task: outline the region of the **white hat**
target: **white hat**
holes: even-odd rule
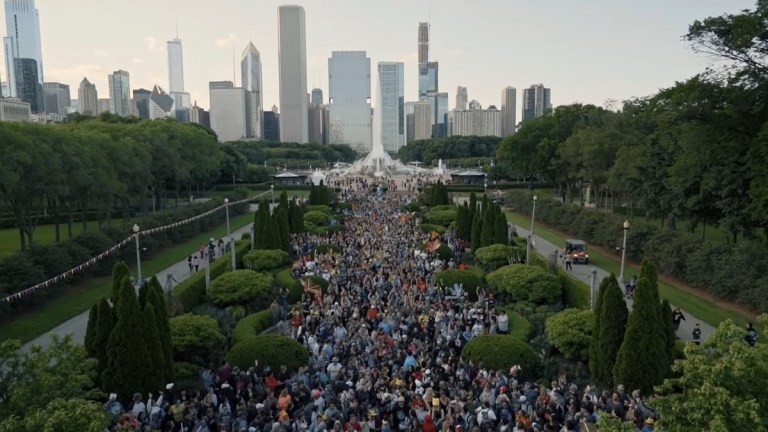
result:
[[[265,405],[262,403],[258,403],[255,405],[256,409],[260,409],[264,408]]]
[[[165,388],[167,389],[165,390],[170,390],[174,387],[174,383],[171,383],[167,384]]]
[[[229,388],[230,386],[229,384],[225,382],[225,383],[222,384],[221,387],[223,389]]]
[[[527,400],[526,396],[522,395],[524,396],[520,396],[519,401],[519,402],[523,403],[521,402],[526,402]]]
[[[415,383],[417,387],[421,387],[423,386],[423,382],[417,379],[416,381],[415,379]]]
[[[431,371],[430,369],[426,369],[424,372],[425,375],[431,375]]]

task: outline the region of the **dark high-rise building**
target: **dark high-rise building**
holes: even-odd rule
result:
[[[550,97],[552,91],[548,88],[545,88],[543,84],[537,84],[523,90],[523,122],[542,116],[548,110],[552,108]]]
[[[152,94],[152,91],[145,89],[138,89],[132,91],[133,99],[133,105],[135,109],[134,114],[139,117],[143,119],[150,119],[150,98]]]
[[[316,88],[311,91],[311,96],[310,105],[320,106],[323,105],[323,93],[322,89],[318,88]]]
[[[13,62],[16,87],[16,94],[19,99],[30,104],[32,113],[44,113],[45,109],[43,87],[38,77],[38,65],[36,60],[27,58],[15,58]]]
[[[280,115],[273,108],[273,111],[264,111],[264,138],[266,141],[279,142],[280,140]]]
[[[43,86],[46,112],[66,116],[68,109],[71,105],[70,87],[67,85],[55,82],[45,82]]]

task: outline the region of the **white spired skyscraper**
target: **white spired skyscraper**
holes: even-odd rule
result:
[[[169,94],[174,100],[175,110],[182,110],[191,108],[191,98],[189,93],[185,92],[184,79],[182,41],[176,38],[167,42],[168,60],[169,87]]]
[[[37,76],[40,87],[44,83],[39,18],[39,13],[35,6],[34,0],[5,0],[5,11],[7,36],[3,39],[5,51],[5,64],[9,93],[10,97],[17,97],[17,84],[16,71],[18,67],[15,63],[15,59],[30,59],[36,61],[37,71]]]
[[[405,144],[405,112],[404,89],[404,62],[378,62],[378,99],[375,113],[379,122],[380,138],[385,151],[395,153]]]
[[[281,142],[289,142],[308,143],[307,60],[306,53],[305,12],[303,7],[295,5],[284,5],[278,7],[278,41],[280,108],[280,119],[279,126]]]
[[[372,147],[371,83],[371,63],[365,51],[333,51],[328,63],[329,79],[329,104],[330,142],[336,144],[348,144],[360,153],[368,153]]]
[[[247,138],[263,139],[263,109],[262,86],[262,69],[259,52],[253,44],[249,42],[243,53],[241,63],[241,78],[242,86],[245,90],[246,106],[246,126]]]

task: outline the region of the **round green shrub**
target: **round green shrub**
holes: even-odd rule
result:
[[[435,252],[441,260],[446,261],[447,261],[452,258],[453,254],[453,252],[449,246],[443,243],[438,248]]]
[[[339,253],[342,251],[341,247],[337,245],[329,244],[320,244],[322,245],[318,245],[315,249],[315,253],[318,254],[326,254],[330,252]]]
[[[463,284],[464,289],[468,295],[468,300],[473,301],[477,301],[477,288],[484,284],[482,270],[469,268],[464,270],[458,269],[451,269],[438,272],[435,276],[435,284],[443,287],[448,292],[450,292],[450,288],[455,284]]]
[[[330,218],[329,213],[325,213],[320,211],[309,211],[304,214],[304,218],[305,224],[308,222],[318,227],[328,225]]]
[[[538,304],[556,304],[562,297],[562,286],[558,277],[541,268],[533,266],[520,264],[514,264],[502,267],[488,274],[486,280],[494,292],[512,295],[517,301],[529,301]]]
[[[255,249],[248,252],[243,258],[243,263],[246,268],[257,271],[270,271],[283,266],[291,262],[290,255],[286,251],[278,249]]]
[[[257,336],[272,326],[272,314],[270,309],[265,310],[249,315],[238,321],[231,334],[231,344],[234,345],[248,338]]]
[[[324,213],[328,216],[331,212],[331,210],[329,206],[325,205],[308,205],[307,208],[307,212],[312,212],[312,211]]]
[[[175,379],[180,380],[184,380],[198,377],[200,367],[194,364],[186,362],[174,362],[173,365],[174,375]]]
[[[538,366],[538,358],[535,352],[528,344],[514,337],[502,335],[488,335],[473,338],[463,349],[461,354],[463,359],[472,361],[476,364],[481,361],[483,366],[492,370],[499,370],[508,371],[513,365],[520,365],[525,373],[528,374],[536,370]]]
[[[586,310],[571,308],[562,311],[553,315],[546,319],[545,324],[545,333],[547,338],[553,346],[556,346],[563,355],[569,359],[584,362],[589,361],[589,355],[590,343],[594,326],[594,315],[591,310]]]
[[[432,209],[426,216],[427,221],[432,224],[435,224],[443,226],[448,226],[456,220],[457,215],[457,211],[453,209]]]
[[[258,360],[259,368],[269,366],[271,370],[276,371],[284,364],[291,373],[298,371],[299,367],[307,365],[309,358],[309,352],[302,344],[288,337],[274,334],[267,334],[258,336],[253,336],[238,342],[231,348],[226,357],[230,364],[245,370],[254,365],[254,361]]]
[[[525,248],[521,248],[499,244],[495,244],[479,248],[474,252],[474,256],[477,262],[487,270],[492,271],[509,264],[509,257],[514,258],[515,256],[524,257],[526,252]]]
[[[445,227],[441,225],[423,223],[418,226],[419,230],[425,233],[429,233],[436,232],[439,234],[443,234],[445,231]]]
[[[192,361],[196,359],[201,363],[200,359],[205,359],[209,357],[209,353],[217,350],[224,341],[224,337],[219,330],[218,322],[213,317],[200,315],[185,314],[169,319],[171,334],[171,343],[176,357],[185,361]]]
[[[245,304],[257,300],[265,300],[270,294],[270,289],[273,279],[270,274],[257,272],[250,270],[238,270],[225,273],[217,278],[212,282],[208,292],[209,299],[217,306],[225,306],[237,304]]]

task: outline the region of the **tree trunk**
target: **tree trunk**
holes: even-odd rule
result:
[[[73,213],[70,209],[68,212],[67,222],[68,238],[71,239],[73,234]]]
[[[20,250],[22,251],[26,249],[26,238],[22,224],[20,218],[18,218],[17,217],[20,242],[19,249]]]

